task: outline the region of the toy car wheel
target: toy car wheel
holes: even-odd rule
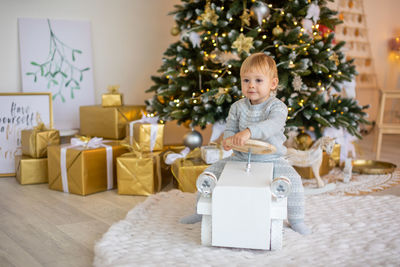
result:
[[[201,230],[201,243],[202,245],[211,246],[212,242],[212,216],[208,215],[202,215]]]
[[[271,235],[270,239],[271,243],[271,250],[281,250],[282,248],[283,230],[283,221],[281,220],[272,220],[271,223]]]

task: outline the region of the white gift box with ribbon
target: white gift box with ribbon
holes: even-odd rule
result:
[[[229,151],[224,150],[222,146],[217,144],[216,141],[221,135],[224,131],[226,126],[226,124],[222,122],[217,122],[213,124],[212,130],[212,134],[210,138],[210,142],[208,146],[202,146],[201,149],[201,156],[203,160],[204,160],[206,164],[212,164],[224,158],[226,158],[232,155],[233,154],[233,150],[227,150]]]
[[[205,163],[208,164],[212,164],[224,158],[226,158],[232,155],[233,151],[231,150],[226,151],[223,148],[216,145],[214,145],[210,144],[210,145],[201,147],[201,156]]]

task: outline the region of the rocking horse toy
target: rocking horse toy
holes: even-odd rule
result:
[[[198,177],[196,184],[201,195],[197,204],[197,213],[202,214],[201,231],[201,244],[209,246],[215,246],[272,250],[282,249],[283,221],[287,216],[287,198],[291,189],[290,180],[286,177],[273,178],[273,163],[267,162],[251,162],[251,154],[272,154],[276,152],[276,148],[270,144],[256,140],[248,140],[243,147],[231,145],[234,150],[248,153],[248,162],[228,161],[218,181],[213,176],[206,172]]]
[[[318,189],[309,190],[305,193],[313,194],[311,193],[320,193],[326,191],[330,191],[335,189],[336,185],[332,183],[325,185],[324,181],[321,178],[319,172],[323,157],[323,151],[326,151],[329,156],[332,153],[335,142],[335,139],[330,137],[325,136],[320,138],[312,145],[310,149],[305,151],[299,150],[292,148],[287,148],[287,153],[285,157],[289,162],[292,166],[305,167],[311,167],[312,170],[317,181],[317,185]]]

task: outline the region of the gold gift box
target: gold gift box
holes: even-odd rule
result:
[[[71,193],[81,195],[86,195],[107,190],[107,171],[106,148],[104,147],[86,149],[82,146],[78,147],[68,148],[66,152],[66,163],[68,186],[68,191]],[[58,145],[48,147],[48,162],[49,188],[54,190],[63,191],[60,162],[60,153],[62,146]],[[125,153],[129,150],[119,142],[113,141],[115,142],[104,142],[105,145],[112,146],[113,158],[113,182],[115,187],[117,183],[116,176],[116,158]]]
[[[102,106],[105,107],[119,107],[123,105],[123,98],[122,94],[116,93],[118,94],[107,93],[109,94],[103,94],[102,97]]]
[[[171,170],[171,165],[165,163],[166,158],[168,154],[173,153],[180,153],[184,148],[185,150],[185,146],[165,146],[160,155],[161,163],[162,186],[162,188],[167,185],[170,184],[174,177]]]
[[[21,130],[21,140],[22,154],[34,158],[43,158],[47,157],[47,147],[50,145],[55,145],[60,144],[60,136],[58,130],[46,130],[40,131],[32,129],[28,130]]]
[[[142,116],[142,114],[145,110],[145,106],[131,106],[113,107],[109,107],[105,108],[97,105],[98,106],[80,106],[80,135],[101,137],[111,139],[121,139],[125,138],[126,134],[125,128],[127,123],[131,121],[140,119]]]
[[[142,152],[146,152],[159,151],[163,149],[164,128],[164,124],[157,124],[157,130],[156,137],[154,145],[153,150],[151,150],[151,132],[152,124],[146,123],[133,123],[133,134],[130,133],[130,126],[131,125],[127,124],[126,129],[126,133],[128,140],[131,145],[135,142],[138,144]]]
[[[339,144],[335,144],[333,148],[332,152],[330,156],[331,160],[333,160],[334,164],[336,165],[334,166],[338,166],[340,165],[340,161],[341,145]]]
[[[171,170],[174,176],[178,183],[178,187],[181,191],[186,192],[190,192],[192,193],[197,192],[196,181],[198,177],[204,170],[211,165],[207,165],[198,155],[198,157],[188,158],[185,159],[181,158],[176,160],[172,165]]]
[[[161,181],[160,156],[160,152],[147,153],[135,152],[127,153],[117,158],[117,172],[118,194],[139,195],[147,196],[160,191],[162,183]]]
[[[29,184],[48,183],[48,163],[47,158],[34,158],[27,156],[15,156],[16,177],[17,181],[21,184]]]
[[[328,174],[329,172],[333,167],[331,163],[330,162],[330,156],[325,152],[323,152],[323,157],[322,162],[320,168],[320,176],[322,176]],[[310,179],[315,178],[314,174],[311,167],[301,167],[293,166],[298,173],[302,178]]]

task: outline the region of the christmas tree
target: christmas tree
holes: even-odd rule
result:
[[[174,35],[179,35],[179,41],[171,44],[164,54],[163,63],[159,71],[162,75],[151,77],[155,84],[146,92],[155,92],[154,98],[146,101],[149,112],[157,115],[162,120],[175,120],[188,126],[204,126],[218,122],[223,122],[227,116],[231,104],[242,97],[240,86],[240,66],[244,59],[252,53],[263,52],[276,60],[279,74],[279,84],[277,97],[288,106],[287,126],[293,126],[313,131],[320,137],[323,127],[343,127],[351,134],[360,138],[359,125],[368,123],[364,110],[369,106],[360,106],[355,99],[342,97],[340,93],[343,81],[352,81],[357,74],[353,60],[346,57],[342,50],[344,42],[335,43],[333,28],[341,22],[336,16],[336,12],[328,8],[326,0],[276,0],[258,1],[220,0],[216,1],[190,0],[182,0],[182,5],[175,5],[175,10],[169,14],[173,14],[177,25],[170,31]]]

